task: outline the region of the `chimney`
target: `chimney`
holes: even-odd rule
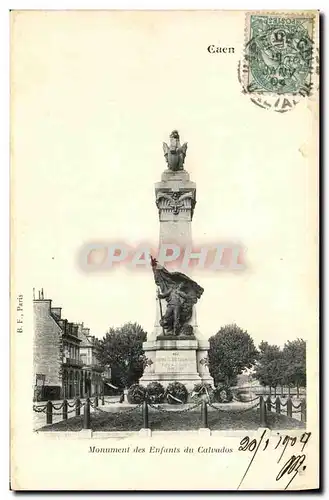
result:
[[[33,288],[33,300],[35,300],[35,288]]]
[[[61,319],[61,309],[63,308],[59,307],[52,307],[51,310],[52,314],[56,316],[57,319]]]
[[[38,299],[41,300],[41,293],[39,289],[38,294]]]
[[[43,301],[44,299],[44,292],[42,287],[41,292],[41,297]]]

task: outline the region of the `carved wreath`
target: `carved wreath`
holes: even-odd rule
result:
[[[177,192],[174,193],[170,195],[164,192],[159,192],[157,195],[156,199],[156,203],[159,209],[159,203],[160,199],[164,199],[168,200],[169,209],[170,207],[175,215],[177,215],[178,214],[180,209],[184,206],[184,200],[188,199],[192,199],[192,207],[193,209],[193,194],[192,192],[188,192],[181,195]]]

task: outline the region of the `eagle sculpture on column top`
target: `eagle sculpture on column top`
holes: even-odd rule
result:
[[[163,149],[165,158],[168,165],[168,169],[174,171],[184,170],[183,164],[184,165],[185,158],[187,149],[187,143],[184,143],[181,147],[179,134],[177,130],[174,130],[170,135],[170,142],[169,146],[163,141]]]

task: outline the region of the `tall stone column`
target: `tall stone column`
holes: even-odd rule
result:
[[[196,187],[195,183],[190,181],[190,176],[186,170],[176,171],[166,170],[161,177],[161,182],[155,183],[155,190],[156,204],[159,212],[160,230],[159,241],[160,245],[166,243],[174,243],[181,247],[192,245],[192,238],[191,223],[196,202]]]
[[[160,322],[160,316],[165,314],[167,305],[166,300],[161,299],[161,311],[159,299],[156,299],[156,316],[154,328],[143,345],[148,362],[140,382],[143,386],[152,381],[157,381],[166,386],[171,382],[178,381],[185,384],[189,390],[193,390],[194,384],[202,382],[213,384],[213,380],[209,373],[207,362],[209,343],[202,335],[197,325],[196,312],[196,306],[193,306],[192,314],[188,324],[193,328],[193,334],[188,337],[181,334],[177,336],[172,336],[166,332]],[[155,200],[159,215],[160,228],[159,241],[159,248],[165,244],[176,244],[181,249],[192,247],[192,237],[191,224],[196,203],[196,184],[190,180],[190,176],[183,166],[188,144],[180,145],[178,132],[174,131],[170,137],[170,146],[164,145],[165,156],[169,167],[162,173],[161,180],[155,184]]]

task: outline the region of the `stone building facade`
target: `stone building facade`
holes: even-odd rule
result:
[[[62,344],[62,338],[63,332],[61,327],[52,311],[52,301],[43,298],[43,294],[39,293],[39,299],[33,301],[34,317],[34,368],[35,390],[35,399],[60,399],[61,395],[62,381],[62,365],[63,361]]]
[[[104,392],[104,383],[108,380],[109,370],[101,366],[96,357],[96,339],[90,335],[90,329],[84,327],[83,323],[77,324],[62,317],[61,307],[52,307],[52,300],[44,298],[43,290],[40,291],[37,299],[33,299],[34,317],[34,400],[51,400],[99,395]]]
[[[96,341],[95,337],[90,335],[90,329],[85,327],[84,327],[83,323],[78,325],[79,331],[79,338],[81,339],[80,350],[80,358],[83,364],[82,369],[82,373],[83,389],[84,393],[96,394],[98,395],[102,394],[104,389],[103,385],[105,376],[104,369],[100,364],[96,357]]]

